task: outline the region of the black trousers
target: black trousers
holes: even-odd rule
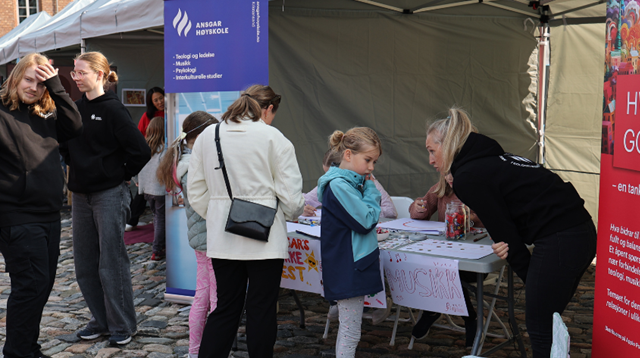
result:
[[[0,250],[5,258],[6,270],[10,274],[11,284],[11,293],[7,301],[6,339],[3,351],[4,357],[20,357],[24,358],[37,357],[41,354],[38,342],[39,328],[43,309],[51,292],[55,279],[58,258],[60,253],[59,249],[61,226],[59,221],[44,223],[33,223],[4,227],[0,228]]]
[[[131,212],[131,216],[127,224],[134,226],[138,224],[140,216],[144,213],[146,206],[147,201],[145,199],[143,194],[138,193],[132,199],[130,205]]]
[[[277,334],[277,323],[276,304],[279,292],[282,273],[283,259],[253,260],[248,261],[216,259],[211,259],[216,278],[218,299],[217,307],[209,316],[206,323],[199,352],[199,358],[228,358],[238,328],[246,296],[246,329],[248,352],[250,357],[273,358],[273,347],[275,343]]]
[[[526,324],[532,346],[533,358],[549,358],[552,342],[552,335],[553,313],[557,312],[561,314],[572,298],[578,286],[582,276],[591,263],[596,253],[596,232],[593,222],[589,221],[583,224],[534,241],[535,246],[530,261],[526,283]]]

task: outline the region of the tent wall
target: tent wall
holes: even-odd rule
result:
[[[601,140],[604,64],[605,24],[583,24],[551,27],[551,64],[549,87],[546,135],[546,166],[555,171],[566,181],[571,181],[585,201],[586,208],[597,223]]]
[[[149,89],[155,86],[164,87],[164,49],[162,40],[127,40],[94,38],[86,40],[87,51],[99,51],[106,55],[112,65],[117,66],[117,72],[119,79],[117,87],[118,89],[118,97],[121,98],[123,88]],[[140,118],[146,109],[145,107],[136,107],[126,106],[131,114],[133,121],[137,124]]]
[[[426,121],[446,117],[449,106],[458,105],[470,112],[473,120],[481,132],[498,140],[507,151],[535,159],[535,131],[526,120],[529,115],[523,102],[529,94],[528,88],[531,83],[527,63],[537,44],[531,33],[524,31],[522,18],[498,16],[481,17],[422,14],[407,15],[374,11],[341,11],[286,8],[272,5],[270,9],[270,83],[284,98],[274,123],[295,145],[306,192],[313,187],[322,173],[321,160],[327,148],[327,138],[335,129],[346,130],[355,126],[368,126],[377,131],[383,143],[383,153],[374,173],[390,194],[414,197],[422,196],[437,179],[437,174],[429,164],[425,143]]]

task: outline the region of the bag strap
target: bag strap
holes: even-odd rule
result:
[[[221,123],[217,123],[215,131],[215,140],[219,163],[219,167],[214,168],[217,170],[222,169],[223,175],[227,190],[229,196],[232,201],[233,198],[228,176],[224,162],[223,156],[220,143],[219,130]]]

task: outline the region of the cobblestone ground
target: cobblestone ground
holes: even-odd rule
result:
[[[40,337],[43,354],[54,357],[147,357],[151,358],[186,357],[188,352],[188,324],[189,306],[164,302],[165,278],[165,262],[150,261],[151,244],[135,244],[128,247],[139,331],[131,343],[124,346],[109,346],[105,336],[92,341],[79,340],[74,333],[83,328],[90,318],[90,314],[76,281],[73,262],[71,221],[69,212],[63,212],[61,252],[55,285],[43,314]],[[279,304],[278,323],[278,336],[275,348],[275,357],[333,357],[338,321],[332,321],[327,339],[323,339],[328,305],[319,295],[298,292],[306,317],[305,329],[299,327],[299,311],[288,291],[283,290]],[[464,344],[464,333],[434,326],[426,339],[416,342],[411,350],[407,349],[412,333],[410,323],[400,323],[394,345],[389,345],[393,322],[387,321],[375,326],[365,318],[362,329],[362,337],[355,357],[461,357],[469,353]],[[576,294],[563,315],[564,320],[571,335],[571,357],[591,357],[591,347],[595,265],[592,265],[584,276]],[[7,298],[10,292],[9,274],[2,272],[0,276],[0,346],[4,345]],[[531,356],[529,341],[524,324],[524,295],[523,284],[516,279],[516,318],[523,336],[527,354]],[[248,357],[243,325],[239,329],[237,349],[231,353],[231,357]],[[490,357],[519,357],[515,345],[509,345]],[[497,302],[497,314],[506,321],[506,304]],[[484,346],[484,350],[505,340],[490,337]],[[499,332],[499,325],[493,320],[490,331]],[[148,222],[153,218],[147,212],[140,221]],[[0,257],[0,270],[4,271],[4,259]],[[462,326],[462,319],[454,317],[453,321]]]

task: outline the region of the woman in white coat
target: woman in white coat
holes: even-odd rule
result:
[[[215,126],[210,126],[199,136],[194,145],[189,166],[188,187],[191,207],[207,221],[207,255],[212,261],[218,287],[218,307],[209,315],[202,338],[199,357],[228,357],[238,326],[246,296],[247,321],[246,326],[248,351],[250,357],[272,357],[277,331],[276,304],[280,285],[283,262],[288,256],[288,244],[285,219],[294,220],[303,212],[302,180],[293,145],[279,130],[270,125],[279,106],[281,97],[268,86],[254,85],[247,89],[223,114],[219,132],[221,147],[232,193],[235,197],[278,209],[267,242],[260,241],[226,232],[225,227],[231,204],[221,169],[216,170],[219,164],[215,140]]]

